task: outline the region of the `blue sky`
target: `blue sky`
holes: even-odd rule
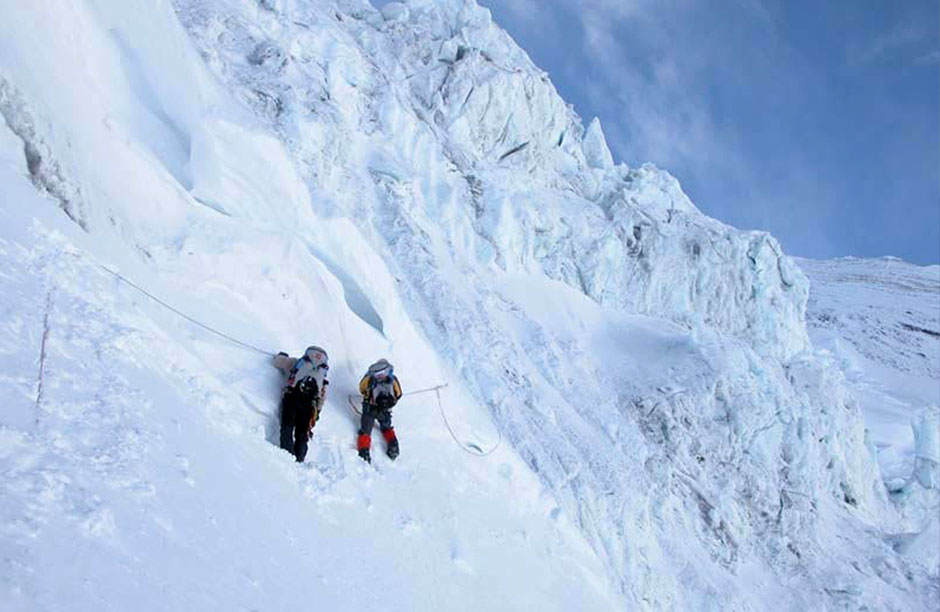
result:
[[[701,210],[739,228],[770,230],[791,254],[812,257],[895,255],[917,263],[940,263],[940,51],[937,0],[847,0],[826,2],[795,0],[479,0],[542,68],[548,71],[559,92],[586,120],[599,116],[615,158],[634,166],[649,160],[675,174]]]

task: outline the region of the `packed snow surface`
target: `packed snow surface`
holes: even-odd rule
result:
[[[5,3],[0,21],[0,362],[0,471],[0,608],[16,610],[184,609],[593,610],[931,609],[938,599],[938,407],[925,379],[937,377],[937,344],[917,335],[937,330],[924,297],[903,317],[885,300],[873,318],[912,325],[884,342],[855,318],[828,331],[818,312],[856,313],[837,288],[817,297],[802,270],[767,233],[740,231],[702,215],[664,170],[613,163],[599,120],[584,124],[529,58],[474,0],[413,0],[376,9],[363,0],[80,0],[69,2]],[[331,353],[330,394],[303,465],[275,446],[280,378],[266,354],[316,343]],[[407,392],[446,383],[444,393],[409,395],[394,410],[403,455],[391,463],[375,435],[373,466],[355,456],[356,416],[347,402],[366,366],[381,356],[393,362]],[[924,382],[896,412],[877,411],[859,383],[897,400],[895,370]],[[909,445],[885,430],[903,416],[914,424]],[[188,321],[170,307],[254,348],[236,344]],[[894,368],[880,379],[854,357]],[[868,434],[862,410],[883,418]],[[861,279],[851,300],[875,290]]]

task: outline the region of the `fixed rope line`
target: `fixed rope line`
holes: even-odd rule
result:
[[[461,442],[447,419],[440,393],[442,389],[448,387],[447,383],[434,386],[417,390],[402,394],[402,397],[424,393],[434,392],[436,397],[441,417],[445,427],[451,437],[460,449],[469,454],[479,457],[484,457],[491,454],[501,445],[502,439],[502,435],[497,427],[498,440],[493,447],[485,451],[475,443],[469,442]],[[361,400],[361,395],[355,394],[350,394],[347,399],[349,407],[357,416],[361,416],[361,411],[357,406],[357,402]]]
[[[272,357],[275,353],[260,348],[237,339],[213,328],[180,311],[128,279],[120,274],[97,262],[97,265],[106,272],[162,306],[195,325],[211,333],[216,335],[244,348]]]
[[[47,356],[47,344],[50,331],[50,314],[53,307],[53,297],[54,287],[47,292],[43,322],[43,332],[41,338],[39,367],[37,384],[35,424],[39,427],[42,408],[42,401],[44,397],[44,382],[45,364]]]
[[[435,393],[441,417],[449,434],[460,449],[469,454],[479,457],[484,457],[493,453],[501,445],[502,439],[501,432],[497,427],[498,439],[493,447],[485,451],[480,447],[474,443],[465,443],[461,442],[454,432],[446,416],[440,396],[440,389],[444,386],[442,386],[432,389]]]
[[[362,396],[358,394],[349,394],[347,397],[347,403],[351,411],[357,416],[361,417],[362,413],[360,409],[356,407],[357,402],[361,400]]]
[[[356,415],[361,416],[361,411],[356,406],[357,402],[361,401],[362,396],[358,394],[350,394],[348,397],[348,402],[351,408]],[[434,391],[447,387],[448,383],[445,383],[440,385],[408,392],[402,394],[402,397]]]
[[[437,391],[448,386],[445,382],[444,384],[438,385],[431,387],[417,390],[402,394],[402,397],[412,395],[424,393],[432,391]]]

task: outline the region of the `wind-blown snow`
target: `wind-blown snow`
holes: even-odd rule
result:
[[[804,316],[810,283],[769,234],[737,230],[700,214],[673,177],[655,167],[614,165],[597,120],[586,129],[547,78],[473,0],[416,0],[375,9],[361,0],[179,0],[173,1],[11,4],[0,21],[0,177],[3,397],[8,405],[1,423],[3,599],[13,609],[208,608],[282,609],[302,601],[327,609],[899,609],[927,609],[939,594],[937,557],[927,538],[938,499],[933,411],[922,412],[916,462],[902,488],[889,495],[852,386],[833,352],[812,347]],[[323,345],[332,357],[330,398],[303,467],[274,446],[279,379],[267,359],[194,327],[106,273],[105,264],[184,312],[265,351]],[[484,459],[464,453],[441,424],[433,395],[409,396],[395,412],[403,456],[367,467],[353,452],[356,419],[345,404],[366,364],[383,355],[394,363],[407,391],[446,382],[444,409],[462,443],[499,449]]]

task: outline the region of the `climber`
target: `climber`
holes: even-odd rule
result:
[[[359,384],[359,389],[362,396],[362,411],[360,428],[358,434],[357,446],[359,457],[370,463],[371,433],[374,421],[378,420],[382,434],[386,441],[388,457],[394,460],[399,454],[399,445],[394,428],[391,423],[391,408],[395,405],[402,395],[400,384],[394,373],[392,365],[386,359],[381,359],[369,367]]]
[[[287,353],[279,352],[274,358],[274,365],[287,376],[287,383],[283,389],[280,410],[280,448],[293,453],[297,462],[302,462],[306,456],[308,441],[312,434],[312,430],[318,419],[326,396],[326,388],[329,382],[326,378],[328,371],[328,356],[325,350],[317,346],[309,346],[299,359],[290,357]]]

